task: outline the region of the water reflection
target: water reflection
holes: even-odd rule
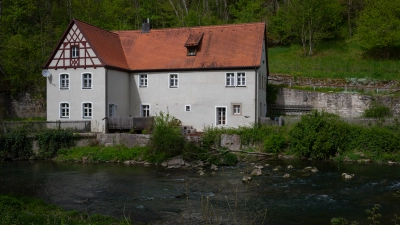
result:
[[[7,164],[0,164],[0,193],[33,196],[38,197],[69,210],[76,209],[89,214],[100,213],[119,217],[128,216],[138,222],[156,224],[176,224],[183,223],[204,224],[203,219],[221,220],[228,224],[233,222],[232,212],[239,221],[255,220],[256,224],[262,223],[264,210],[268,209],[266,220],[267,224],[329,224],[331,217],[343,217],[365,223],[367,216],[364,211],[377,203],[383,205],[380,211],[384,216],[380,223],[385,224],[389,223],[395,213],[400,214],[400,197],[395,193],[400,189],[399,166],[347,164],[301,161],[268,161],[269,167],[264,167],[262,176],[253,178],[249,185],[242,184],[243,172],[251,172],[253,165],[242,165],[220,169],[213,175],[210,170],[202,177],[198,176],[195,170],[166,170],[160,167],[150,167],[109,164],[70,164],[50,162],[15,162]],[[340,177],[343,172],[357,174],[353,180],[344,180]],[[319,173],[304,173],[303,168],[307,166],[318,167]],[[289,173],[291,178],[283,178],[284,173]],[[278,165],[283,167],[277,171],[272,170]],[[287,169],[288,164],[293,165],[294,169]]]

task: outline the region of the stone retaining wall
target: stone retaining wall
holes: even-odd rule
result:
[[[322,110],[339,115],[339,116],[349,118],[360,117],[366,109],[368,109],[373,100],[390,108],[394,116],[400,116],[400,97],[384,96],[379,96],[373,97],[369,95],[363,95],[355,93],[328,93],[305,91],[287,88],[280,88],[277,97],[276,104],[281,105],[311,105],[315,109]]]

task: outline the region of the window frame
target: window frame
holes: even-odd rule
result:
[[[71,45],[71,58],[79,58],[79,52],[80,50],[78,45]]]
[[[148,86],[148,74],[138,74],[138,86],[142,88],[147,88]],[[142,80],[146,82],[145,83],[143,86],[142,84]],[[143,75],[143,79],[142,77]]]
[[[236,77],[234,72],[226,72],[225,75],[225,86],[228,87],[235,87],[235,82],[236,78],[234,77]],[[229,85],[228,83],[229,80]]]
[[[62,90],[69,90],[70,88],[70,74],[68,73],[60,73],[59,76],[59,89]],[[63,81],[65,81],[66,85],[62,85]],[[64,79],[63,76],[66,76]]]
[[[185,105],[185,109],[184,107],[185,112],[191,112],[191,105]],[[188,109],[190,110],[187,110]]]
[[[187,47],[187,56],[196,56],[197,52],[197,47]]]
[[[179,88],[179,74],[177,73],[170,73],[168,76],[168,82],[169,82],[168,84],[169,88]],[[173,79],[174,80],[175,81],[173,86],[172,84]],[[176,74],[176,78],[171,77],[174,76],[175,76]]]
[[[140,116],[143,117],[150,117],[151,115],[151,105],[147,103],[142,103],[140,106]],[[148,106],[147,112],[149,113],[145,113],[149,115],[145,116],[144,110],[145,110],[144,106]]]
[[[246,73],[244,72],[237,72],[236,75],[236,86],[241,87],[245,87],[246,85]],[[240,76],[240,74],[242,75],[244,76]]]
[[[70,117],[70,103],[68,102],[60,102],[59,105],[59,118],[62,119],[69,119]],[[67,106],[68,107],[64,107],[63,108],[63,104],[66,104]],[[63,112],[63,109],[65,108],[66,110],[66,112]],[[69,115],[62,115],[66,113]]]
[[[227,121],[227,107],[225,106],[215,106],[215,122],[216,126],[226,126],[228,124]],[[219,123],[220,119],[219,118],[219,114],[218,109],[224,109],[224,123]]]
[[[232,115],[235,116],[241,116],[242,114],[242,104],[240,103],[232,103]],[[239,110],[238,114],[237,112],[236,114],[235,106],[238,106]]]
[[[82,102],[81,107],[82,119],[93,119],[93,103],[91,102]],[[90,110],[87,112],[85,112],[85,109],[88,107],[85,107],[85,104],[90,104],[90,108],[87,108]],[[85,114],[90,114],[89,116]]]
[[[84,72],[86,73],[82,73],[81,76],[82,87],[80,88],[85,89],[93,89],[93,74],[89,72]],[[84,87],[85,80],[91,81],[90,82],[89,81],[90,85],[89,87]],[[90,75],[90,78],[84,78],[85,75]]]
[[[117,104],[113,103],[109,103],[108,106],[108,115],[109,119],[111,117],[115,117],[117,106]],[[112,115],[109,114],[112,112]],[[112,106],[112,110],[110,110],[111,108]]]

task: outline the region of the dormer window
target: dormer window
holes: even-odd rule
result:
[[[187,47],[187,55],[190,56],[195,56],[197,51],[197,48],[195,47]]]
[[[72,58],[78,58],[79,56],[79,47],[77,46],[72,46],[71,50],[71,54]]]
[[[192,35],[191,33],[187,40],[185,44],[185,46],[187,49],[187,56],[196,56],[197,52],[199,51],[202,38],[204,33],[193,33]]]

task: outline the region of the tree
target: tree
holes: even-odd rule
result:
[[[287,24],[288,28],[284,28],[281,32],[287,32],[286,36],[292,35],[296,38],[300,39],[303,47],[304,56],[312,56],[314,53],[314,47],[317,42],[323,39],[335,37],[337,29],[342,20],[341,10],[341,6],[338,1],[326,0],[291,0],[291,2],[284,5],[284,7],[280,7],[279,12],[276,16],[281,17],[275,21]]]
[[[400,1],[396,0],[369,0],[361,14],[357,24],[358,39],[363,47],[369,52],[380,54],[385,58],[389,59],[393,53],[398,52],[400,45]]]

